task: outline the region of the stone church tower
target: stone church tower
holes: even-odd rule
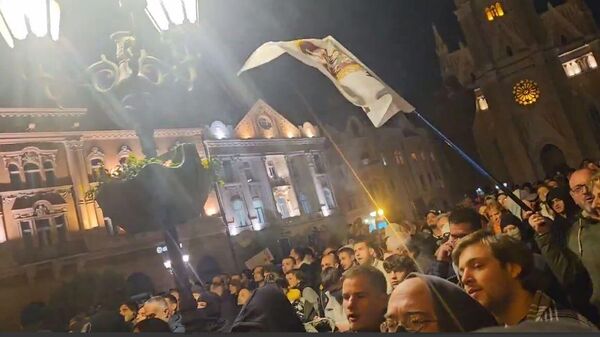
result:
[[[473,135],[483,163],[496,177],[518,183],[542,179],[567,166],[577,167],[583,158],[600,159],[600,113],[600,76],[596,59],[600,52],[600,44],[597,26],[584,0],[568,0],[560,6],[551,6],[542,14],[537,13],[531,0],[455,0],[457,17],[467,44],[460,42],[458,50],[450,52],[435,26],[433,30],[443,78],[456,77],[463,86],[474,90],[477,111],[473,125]]]

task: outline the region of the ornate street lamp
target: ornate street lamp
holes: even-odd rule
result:
[[[169,29],[177,26],[196,23],[198,18],[198,8],[196,0],[147,0],[145,11],[157,30],[161,32],[169,31]]]

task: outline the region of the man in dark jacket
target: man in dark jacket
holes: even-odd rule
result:
[[[592,206],[594,198],[589,185],[593,172],[588,169],[581,169],[574,172],[569,179],[570,194],[577,205],[583,210],[578,218],[568,231],[567,238],[567,246],[558,245],[553,237],[552,221],[536,213],[531,216],[529,222],[536,232],[536,242],[545,258],[564,289],[568,291],[569,296],[575,307],[593,321],[596,321],[597,311],[600,307],[600,258],[600,215]],[[591,313],[587,310],[582,310],[581,306],[585,305],[586,299],[595,306],[596,311]],[[589,317],[595,314],[596,317]]]

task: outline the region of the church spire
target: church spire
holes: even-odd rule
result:
[[[439,33],[434,23],[432,27],[436,45],[436,54],[439,56],[447,55],[448,53],[448,48],[446,44],[443,40]]]

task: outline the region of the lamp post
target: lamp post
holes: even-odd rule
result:
[[[89,83],[97,92],[106,93],[114,110],[124,118],[124,122],[135,130],[140,140],[144,156],[156,158],[157,154],[154,138],[154,127],[153,122],[160,113],[156,107],[155,97],[158,91],[171,83],[184,84],[187,90],[192,90],[196,74],[195,65],[199,56],[192,51],[195,44],[190,43],[188,34],[198,19],[197,4],[196,0],[120,0],[120,8],[129,14],[131,30],[115,32],[111,36],[116,45],[116,62],[111,61],[106,55],[101,55],[101,60],[87,68]],[[21,43],[32,38],[54,41],[59,40],[60,7],[56,0],[0,0],[0,33],[10,48],[18,49]],[[185,322],[193,322],[196,316],[197,304],[192,295],[184,255],[180,249],[178,236],[175,224],[169,222],[170,214],[173,210],[159,206],[169,204],[159,198],[153,211],[156,223],[161,225],[169,258],[171,270],[180,293],[180,308]],[[139,28],[136,18],[145,13],[161,34],[161,40],[170,47],[171,52],[167,60],[162,60],[149,54],[145,49],[141,48],[136,32]],[[168,188],[168,183],[160,180],[158,170],[153,170],[151,175],[157,179],[148,179],[147,188],[153,189]]]
[[[172,84],[183,83],[188,91],[192,90],[196,74],[195,65],[199,55],[191,51],[194,45],[190,43],[188,33],[192,34],[198,17],[196,0],[120,0],[119,5],[129,16],[131,31],[119,31],[110,35],[116,45],[116,62],[110,61],[105,55],[101,55],[101,60],[91,65],[87,70],[92,85],[97,91],[108,94],[113,98],[113,108],[129,122],[139,137],[143,152],[146,157],[156,157],[157,153],[154,138],[154,120],[160,120],[156,97],[159,90],[164,90]],[[180,249],[176,226],[168,220],[172,210],[160,206],[169,202],[159,202],[157,207],[153,209],[155,221],[162,227],[169,260],[168,266],[174,277],[175,282],[180,292],[180,309],[185,321],[194,316],[197,306],[192,294],[184,255]],[[168,46],[171,51],[170,56],[165,60],[151,55],[143,47],[137,37],[140,28],[137,21],[140,13],[145,13],[160,33],[162,42]],[[149,189],[167,188],[158,175],[147,182]]]

